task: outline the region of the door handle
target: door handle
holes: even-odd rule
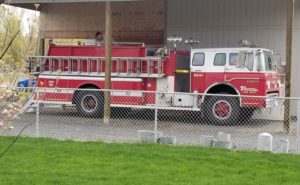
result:
[[[225,68],[225,71],[232,70],[235,68]]]

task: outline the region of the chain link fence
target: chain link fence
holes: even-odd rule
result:
[[[24,107],[25,111],[12,120],[13,129],[6,131],[0,128],[0,135],[9,136],[17,135],[26,124],[33,124],[24,131],[23,135],[31,137],[41,137],[87,141],[128,142],[146,142],[185,145],[194,145],[243,150],[257,150],[259,143],[260,134],[267,133],[271,135],[272,151],[277,152],[284,152],[299,153],[300,129],[300,124],[297,118],[300,113],[300,99],[290,99],[266,97],[249,97],[223,94],[211,95],[180,93],[150,92],[117,90],[106,91],[94,89],[21,89],[32,93]],[[104,92],[110,93],[111,112],[109,120],[104,110]],[[273,108],[256,108],[269,106]]]

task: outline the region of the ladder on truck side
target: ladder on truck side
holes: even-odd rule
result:
[[[72,75],[76,76],[80,75],[101,76],[105,76],[105,57],[88,57],[66,56],[35,56],[29,58],[31,64],[31,68],[37,68],[40,74],[47,74]],[[164,76],[164,72],[165,60],[160,57],[112,57],[112,77],[139,77],[160,78]]]

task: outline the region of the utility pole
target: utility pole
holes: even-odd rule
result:
[[[285,97],[289,98],[291,95],[291,76],[292,64],[293,44],[293,30],[294,18],[295,4],[295,0],[287,0],[287,26],[286,45],[286,80],[285,85],[286,83],[285,90]],[[284,131],[287,133],[291,132],[290,131],[290,100],[286,100],[285,102],[284,121]]]
[[[38,42],[38,55],[40,56],[44,56],[45,52],[45,39],[40,36],[38,39],[39,39]]]
[[[40,56],[44,56],[45,52],[45,38],[44,38],[39,25],[39,31],[40,29],[38,36],[38,42],[37,46],[38,45],[37,51],[36,55],[37,54]],[[35,18],[38,19],[38,15],[37,13],[40,6],[40,4],[34,4],[35,10]]]
[[[109,124],[110,122],[111,111],[110,102],[110,93],[111,92],[107,91],[111,89],[111,59],[112,39],[112,18],[111,3],[110,1],[106,1],[106,6],[105,4],[106,9],[105,14],[106,14],[105,19],[106,17],[105,26],[105,83],[104,102],[104,122],[105,124]]]

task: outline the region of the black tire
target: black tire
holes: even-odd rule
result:
[[[102,117],[103,115],[104,101],[104,97],[103,92],[95,91],[87,91],[81,90],[83,91],[78,91],[76,92],[75,101],[77,110],[79,114],[88,117]]]
[[[204,104],[204,112],[205,120],[218,125],[234,125],[238,123],[239,122],[240,110],[239,98],[235,97],[221,96],[221,94],[227,94],[225,93],[221,93],[220,96],[214,96],[206,97],[206,100]]]
[[[254,108],[253,108],[244,107],[240,109],[240,116],[239,120],[243,122],[246,122],[250,120],[254,114],[254,113],[256,109]]]

